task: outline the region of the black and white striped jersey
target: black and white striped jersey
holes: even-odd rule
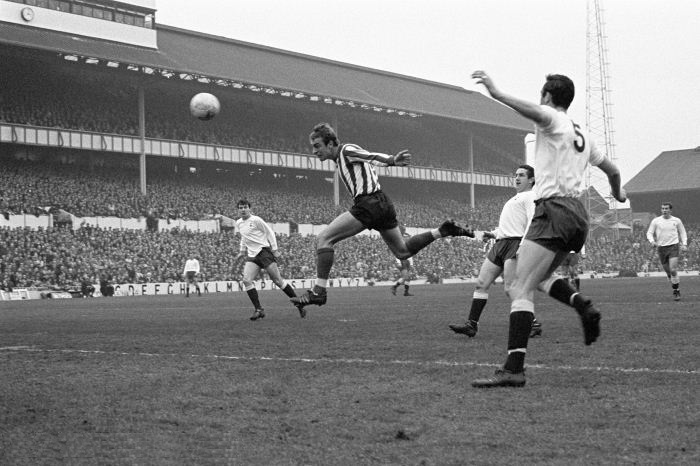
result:
[[[371,194],[380,191],[381,189],[377,174],[373,166],[378,166],[383,167],[393,165],[394,158],[390,155],[368,151],[355,144],[342,144],[339,149],[337,163],[338,171],[340,178],[343,182],[353,198],[363,195]]]

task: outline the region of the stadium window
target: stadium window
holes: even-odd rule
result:
[[[154,27],[153,22],[154,22],[154,18],[152,14],[151,16],[150,14],[145,17],[145,27],[151,29]]]
[[[93,15],[92,15],[94,18],[103,19],[104,14],[103,16],[104,11],[102,9],[98,8],[94,8],[93,11]]]
[[[103,12],[103,19],[111,21],[113,20],[113,12],[107,10]]]
[[[126,14],[124,16],[124,23],[130,25],[134,25],[134,18],[132,15]]]
[[[140,27],[144,27],[145,23],[144,18],[139,16],[136,16],[134,19],[134,23],[135,25]]]
[[[63,11],[66,12],[70,11],[70,5],[68,2],[64,1],[60,1],[58,2],[59,6],[59,11]]]
[[[118,23],[124,23],[124,14],[119,12],[116,12],[114,16],[114,21]]]
[[[88,6],[83,6],[82,9],[82,15],[85,16],[92,17],[93,15],[93,8]]]
[[[78,15],[82,14],[82,6],[77,4],[72,4],[71,8],[71,12]]]
[[[44,8],[48,8],[48,0],[37,0],[37,6],[40,7]]]
[[[36,0],[25,0],[25,2],[24,3],[31,6],[36,6]]]

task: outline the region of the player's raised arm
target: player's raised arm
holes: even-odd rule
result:
[[[492,98],[512,108],[526,118],[530,119],[539,126],[547,126],[551,121],[551,116],[543,110],[541,105],[521,99],[503,92],[496,87],[492,79],[485,71],[478,70],[472,73],[472,78],[476,80],[477,84],[482,84],[488,91]]]

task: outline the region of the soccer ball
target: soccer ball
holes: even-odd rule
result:
[[[220,110],[220,103],[217,97],[208,93],[199,93],[192,97],[190,104],[190,111],[193,116],[204,121],[210,120],[218,114]]]

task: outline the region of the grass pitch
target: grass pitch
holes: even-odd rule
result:
[[[666,279],[618,279],[582,281],[583,292],[592,297],[603,313],[601,339],[586,348],[576,312],[539,294],[536,314],[543,325],[543,337],[530,340],[526,364],[527,385],[523,388],[473,389],[469,382],[492,373],[505,359],[509,306],[501,286],[494,286],[475,339],[452,333],[446,325],[465,320],[474,285],[412,286],[414,297],[392,296],[387,288],[330,288],[328,305],[309,308],[308,318],[302,319],[280,291],[260,292],[267,318],[254,322],[248,320],[252,310],[245,293],[207,295],[201,298],[167,297],[104,298],[0,303],[0,465],[110,464],[353,465],[363,464],[432,465],[484,464],[699,464],[697,440],[700,427],[699,309],[700,277],[681,279],[683,301],[674,303]]]

